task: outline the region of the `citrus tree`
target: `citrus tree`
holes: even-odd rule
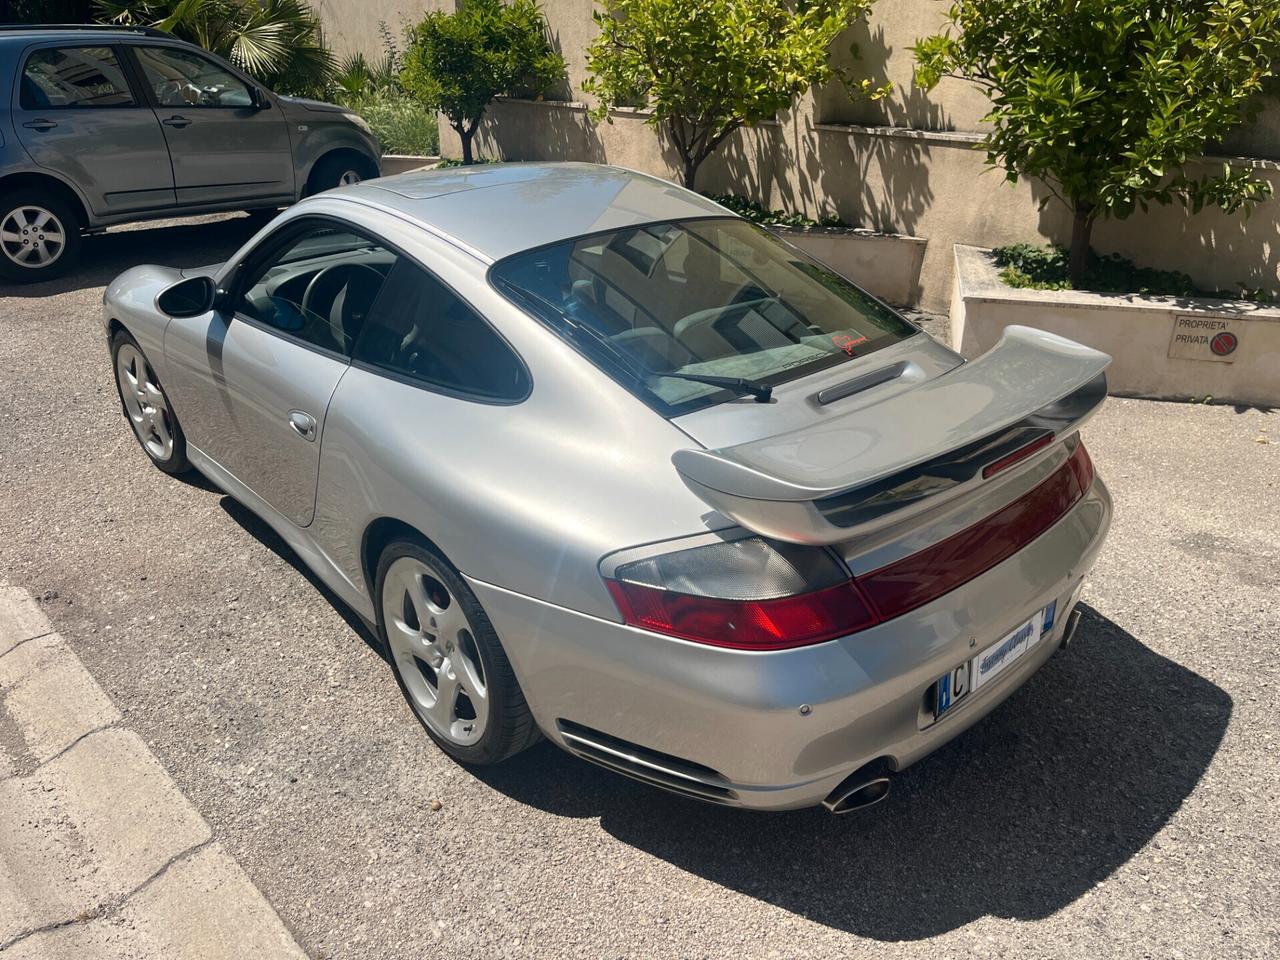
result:
[[[473,163],[472,140],[487,108],[496,96],[512,93],[540,96],[564,75],[564,60],[550,44],[545,18],[535,0],[513,0],[507,5],[498,0],[465,0],[456,13],[432,12],[410,30],[401,81],[406,90],[442,113],[460,137],[463,164]]]
[[[991,131],[984,140],[990,165],[1002,167],[1010,183],[1025,175],[1040,179],[1073,213],[1069,278],[1077,285],[1088,266],[1092,229],[1098,218],[1126,218],[1139,208],[1181,200],[1197,211],[1209,203],[1233,213],[1271,195],[1270,184],[1227,164],[1219,171],[1193,176],[1184,168],[1234,126],[1256,115],[1259,95],[1280,47],[1280,3],[1250,0],[954,0],[941,33],[916,42],[917,81],[929,89],[945,76],[965,78],[983,87],[991,98]]]
[[[647,122],[664,130],[680,157],[684,185],[693,188],[700,166],[735,129],[774,117],[812,86],[838,79],[855,95],[884,96],[888,88],[873,87],[869,81],[858,81],[830,64],[828,50],[836,37],[867,11],[871,0],[603,0],[603,9],[594,13],[600,32],[587,51],[590,75],[583,87],[599,99],[594,116],[605,120],[616,105],[645,105],[652,110]]]
[[[306,0],[95,0],[99,20],[126,25],[156,27],[220,55],[276,91],[288,94],[322,95],[331,76],[335,61],[323,43],[319,21]]]

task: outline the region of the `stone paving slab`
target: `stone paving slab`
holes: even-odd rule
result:
[[[138,736],[121,725],[121,715],[63,639],[53,631],[26,591],[0,586],[0,747],[0,957],[46,960],[205,960],[305,958],[274,910],[235,861],[212,838],[210,828]]]

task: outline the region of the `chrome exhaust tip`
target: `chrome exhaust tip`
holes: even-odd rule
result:
[[[891,788],[891,779],[881,763],[876,762],[858,770],[833,790],[823,802],[823,806],[831,813],[841,815],[865,809],[878,803],[887,797]]]
[[[1059,650],[1066,650],[1070,644],[1081,619],[1081,613],[1079,609],[1073,609],[1069,617],[1059,645]]]

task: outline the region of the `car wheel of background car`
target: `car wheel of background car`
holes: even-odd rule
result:
[[[81,243],[79,219],[74,209],[62,199],[53,194],[36,190],[6,195],[0,201],[0,275],[15,282],[39,282],[59,277],[75,266],[79,258]]]
[[[112,352],[118,390],[125,413],[141,446],[155,465],[165,473],[178,474],[191,468],[186,456],[185,438],[163,390],[137,342],[122,329],[112,338]]]
[[[374,175],[369,161],[352,154],[340,154],[322,159],[314,168],[308,183],[308,196],[341,186],[356,184]]]
[[[378,627],[401,690],[430,736],[447,753],[465,764],[493,764],[524,749],[536,741],[540,735],[500,642],[474,594],[446,560],[421,542],[398,539],[385,547],[378,564],[376,580]]]

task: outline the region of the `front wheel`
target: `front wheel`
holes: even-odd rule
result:
[[[81,246],[80,225],[76,212],[60,197],[41,189],[8,194],[0,198],[0,276],[19,283],[39,282],[61,277],[78,263]]]
[[[333,188],[357,184],[376,175],[376,170],[371,161],[354,154],[340,154],[324,158],[315,167],[308,182],[308,195],[313,195]]]
[[[540,736],[499,639],[474,594],[446,560],[424,544],[410,539],[391,542],[381,555],[376,578],[378,626],[401,691],[430,736],[447,753],[461,762],[479,765],[494,764],[534,743]]]
[[[138,441],[155,466],[168,474],[180,474],[191,468],[186,455],[185,437],[163,389],[136,340],[121,329],[112,338],[112,354],[118,391],[124,411]]]

